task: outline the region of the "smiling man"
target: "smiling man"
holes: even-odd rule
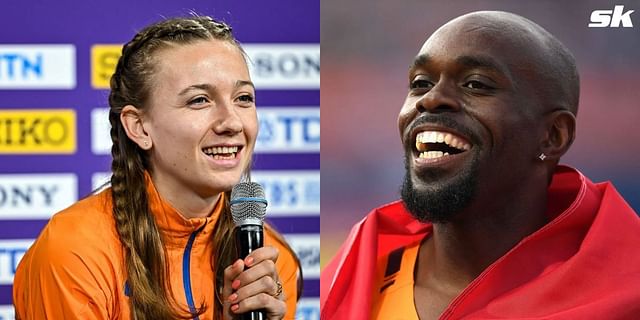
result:
[[[398,118],[400,134],[405,153],[406,173],[401,192],[402,200],[376,209],[354,228],[339,252],[323,271],[321,282],[321,310],[323,319],[491,319],[495,318],[578,319],[630,319],[640,314],[640,260],[637,250],[640,240],[640,219],[609,183],[595,184],[575,169],[557,164],[574,140],[579,96],[579,77],[572,54],[552,35],[536,24],[522,17],[504,12],[476,12],[459,17],[442,26],[426,41],[409,69],[409,90]]]

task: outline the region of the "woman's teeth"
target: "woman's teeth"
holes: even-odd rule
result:
[[[238,151],[238,147],[237,146],[234,146],[230,147],[212,147],[204,148],[203,151],[206,154],[213,157],[213,159],[234,159],[236,156]]]

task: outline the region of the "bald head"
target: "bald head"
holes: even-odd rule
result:
[[[518,86],[532,86],[544,111],[564,109],[577,114],[579,99],[579,77],[573,55],[560,41],[542,27],[531,21],[518,15],[506,12],[494,11],[480,11],[467,14],[454,19],[441,27],[428,39],[423,48],[448,39],[453,34],[467,33],[475,36],[466,38],[476,42],[478,46],[497,46],[501,51],[505,51],[512,59],[504,62],[509,69],[521,71],[529,77],[514,79]]]

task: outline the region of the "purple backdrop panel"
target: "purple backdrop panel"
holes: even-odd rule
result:
[[[111,160],[108,152],[97,152],[95,132],[108,123],[108,118],[93,120],[94,110],[107,107],[108,89],[92,84],[92,76],[98,71],[92,60],[92,48],[96,45],[122,45],[144,26],[166,17],[188,15],[192,12],[211,16],[231,24],[238,40],[250,50],[252,77],[259,84],[256,96],[258,108],[276,108],[277,112],[263,123],[275,132],[263,140],[278,147],[271,150],[268,144],[255,158],[255,170],[274,170],[282,174],[268,178],[273,191],[284,190],[282,186],[294,186],[278,194],[297,199],[304,195],[308,204],[293,204],[304,210],[283,210],[282,202],[270,220],[287,238],[300,257],[306,274],[304,296],[301,301],[302,319],[318,319],[319,273],[319,129],[318,116],[308,113],[309,107],[318,111],[320,102],[319,81],[320,2],[316,1],[243,2],[239,1],[79,1],[35,1],[3,3],[0,16],[0,58],[0,319],[13,319],[11,294],[13,275],[17,263],[53,213],[89,194],[95,187],[94,179],[108,175]],[[46,151],[34,141],[59,139],[71,146],[64,152],[52,145]],[[46,117],[48,111],[70,110],[70,115],[62,120]],[[290,119],[306,125],[312,123],[313,128],[302,128]],[[308,203],[318,203],[317,207],[309,207]],[[303,177],[295,174],[304,169]],[[315,135],[309,140],[309,129]]]

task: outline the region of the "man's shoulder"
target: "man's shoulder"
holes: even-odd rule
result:
[[[359,222],[353,226],[347,238],[341,247],[338,254],[334,258],[338,258],[344,254],[351,253],[355,250],[369,253],[375,256],[382,256],[386,255],[393,250],[413,243],[421,239],[431,231],[431,224],[421,222],[414,218],[406,209],[402,201],[398,200],[380,206],[373,209]]]
[[[588,229],[587,240],[596,239],[601,239],[598,241],[608,241],[616,242],[620,241],[617,246],[617,250],[623,250],[628,249],[632,252],[637,249],[637,244],[640,240],[640,218],[636,212],[610,182],[595,184],[602,193],[596,214]],[[636,261],[640,263],[640,259]],[[610,231],[615,230],[615,232]]]
[[[612,206],[609,210],[619,212],[625,215],[627,215],[634,220],[639,219],[638,214],[624,198],[620,193],[615,187],[612,182],[608,181],[595,184],[602,190],[602,201],[601,205]]]
[[[395,201],[384,204],[374,208],[369,211],[361,221],[354,226],[355,228],[359,225],[367,223],[372,220],[376,220],[376,224],[380,221],[384,221],[386,225],[387,223],[396,224],[400,224],[409,222],[415,220],[411,215],[406,209],[402,200],[395,200]]]
[[[397,200],[372,209],[361,222],[353,228],[356,229],[367,227],[376,229],[378,234],[389,236],[413,236],[417,234],[424,234],[430,230],[432,224],[419,221],[407,210],[404,204],[401,200]]]
[[[374,208],[369,212],[368,216],[377,212],[390,213],[392,213],[390,214],[402,212],[403,213],[407,213],[406,209],[402,201],[403,200],[397,200],[390,202],[379,206]]]

